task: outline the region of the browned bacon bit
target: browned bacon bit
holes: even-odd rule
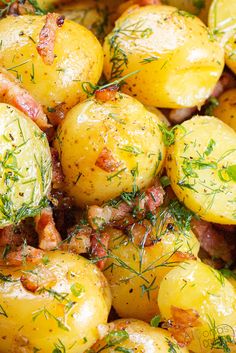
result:
[[[233,260],[232,255],[232,251],[231,247],[227,242],[224,236],[220,231],[215,229],[212,224],[202,220],[193,219],[191,225],[192,225],[192,229],[196,236],[200,242],[201,247],[211,256],[216,258],[220,258],[226,262],[230,262]]]
[[[42,261],[42,259],[44,255],[44,251],[35,248],[30,246],[23,245],[19,247],[14,251],[10,251],[4,258],[0,259],[0,265],[11,266],[19,266],[25,263],[29,263],[36,264]]]
[[[54,13],[48,13],[46,16],[46,22],[42,29],[41,30],[39,36],[39,41],[37,46],[37,50],[43,61],[46,65],[52,65],[54,61],[54,51],[56,36],[57,29],[62,26],[64,22],[64,18]]]
[[[196,260],[196,258],[193,254],[184,252],[177,251],[171,256],[171,260],[175,262],[182,262],[186,260]]]
[[[43,250],[52,250],[58,247],[62,240],[60,235],[56,228],[53,217],[52,209],[48,207],[48,208],[43,209],[40,214],[35,217],[35,227],[37,234],[38,232],[39,240],[39,248]]]
[[[66,104],[63,102],[52,108],[48,108],[48,109],[47,113],[49,120],[54,127],[55,125],[55,127],[59,125],[65,117],[67,111]]]
[[[90,248],[91,243],[90,242],[90,237],[92,233],[92,228],[87,226],[83,226],[82,228],[77,229],[77,227],[76,226],[71,229],[70,229],[67,237],[63,242],[63,243],[60,248],[77,254],[81,254],[88,253]]]
[[[105,265],[106,259],[107,253],[108,246],[110,237],[108,233],[102,232],[104,233],[96,233],[92,235],[91,240],[91,254],[93,258],[98,259],[96,263],[97,267],[101,270],[103,269]],[[99,260],[100,258],[102,259],[100,260]]]
[[[18,109],[25,114],[30,118],[44,131],[51,126],[47,121],[47,118],[43,111],[42,107],[25,89],[21,87],[19,81],[16,80],[15,77],[8,72],[4,69],[0,67],[0,101],[11,105]]]
[[[152,239],[151,234],[152,236],[151,230],[152,232],[152,227],[149,221],[148,220],[144,220],[141,222],[132,224],[128,229],[129,234],[133,243],[139,246],[146,247],[153,245],[155,239]]]
[[[49,286],[55,285],[55,284],[57,280],[55,275],[48,269],[43,265],[39,265],[33,272],[26,272],[21,276],[20,280],[23,287],[27,290],[31,292],[35,292],[40,290]]]
[[[95,163],[96,166],[103,170],[107,172],[112,172],[116,171],[120,164],[121,163],[117,162],[113,156],[111,151],[105,147],[104,147],[98,157]]]
[[[191,328],[200,326],[202,324],[199,320],[199,315],[197,311],[192,309],[186,309],[186,310],[173,306],[171,308],[171,312],[172,316],[171,323],[169,330],[178,343],[182,346],[186,346],[187,345],[192,341]]]
[[[31,5],[29,1],[23,1],[25,2],[19,1],[14,1],[11,5],[8,12],[9,15],[17,16],[22,15],[33,14],[35,13],[35,9],[32,4]]]
[[[58,151],[55,148],[51,147],[52,165],[52,184],[54,189],[59,189],[62,187],[64,179],[64,175],[63,174],[61,165],[59,159]]]
[[[218,98],[224,91],[228,89],[235,88],[236,86],[236,80],[233,74],[225,71],[221,76],[214,89],[211,95],[213,97]]]
[[[147,211],[149,211],[154,212],[163,202],[165,192],[164,191],[161,185],[156,185],[147,189],[145,199],[145,206]]]
[[[161,5],[161,1],[159,0],[137,0],[137,2],[140,6],[153,5]]]
[[[115,99],[116,95],[116,94],[119,90],[119,86],[115,85],[112,85],[112,86],[105,88],[96,90],[95,93],[95,98],[100,101],[103,102],[111,101]]]
[[[36,234],[35,233],[32,225],[29,219],[23,221],[18,225],[14,225],[7,226],[2,229],[0,229],[0,247],[4,247],[8,245],[10,245],[12,249],[13,248],[22,244],[26,241],[27,244],[33,246],[37,244]]]

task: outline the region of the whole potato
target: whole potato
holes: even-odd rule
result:
[[[236,89],[232,89],[223,93],[218,99],[218,106],[214,108],[213,113],[214,116],[220,119],[225,123],[234,129],[235,133],[236,131]]]
[[[87,260],[79,256],[58,251],[54,251],[46,254],[41,264],[35,265],[23,264],[22,267],[1,268],[0,285],[0,341],[1,353],[12,352],[16,353],[23,352],[32,353],[40,351],[47,353],[55,352],[56,348],[61,348],[60,352],[82,353],[98,340],[98,325],[106,323],[110,307],[110,293],[105,279],[101,272]],[[28,290],[29,284],[39,284],[40,288]]]
[[[22,219],[32,216],[40,212],[41,208],[46,206],[46,198],[50,190],[52,174],[51,156],[48,141],[46,136],[33,121],[17,109],[7,104],[0,103],[0,172],[1,176],[0,181],[0,229],[10,224],[17,223]]]
[[[132,191],[134,187],[144,188],[150,185],[162,167],[165,156],[165,148],[158,124],[162,122],[156,115],[146,110],[144,106],[136,100],[124,94],[117,93],[114,99],[106,102],[101,102],[94,97],[74,107],[67,115],[58,129],[54,143],[59,152],[62,167],[65,177],[65,187],[67,192],[74,197],[77,205],[84,206],[91,204],[101,204],[105,201],[115,198],[125,191]]]
[[[166,330],[160,328],[152,327],[146,323],[138,320],[130,319],[122,319],[124,320],[119,320],[109,323],[107,335],[102,339],[98,340],[94,346],[90,350],[91,353],[98,353],[102,351],[104,353],[113,353],[117,351],[127,353],[135,352],[136,353],[160,353],[169,352],[173,348],[173,352],[184,353],[189,351],[185,348],[181,348]]]
[[[233,0],[213,0],[209,12],[208,25],[213,32],[216,38],[225,50],[225,59],[226,63],[233,72],[236,73],[236,36],[236,2]]]
[[[207,24],[208,16],[208,11],[212,0],[162,0],[162,3],[168,5],[176,7],[180,9],[188,12],[199,17],[203,22]]]
[[[34,16],[26,15],[16,17],[10,16],[1,20],[0,25],[1,51],[0,49],[1,64],[8,70],[17,76],[22,82],[23,87],[27,89],[32,95],[37,100],[43,105],[45,112],[49,111],[59,104],[63,103],[66,108],[70,108],[78,102],[86,98],[86,94],[83,90],[81,84],[86,81],[96,84],[100,77],[103,63],[103,56],[102,49],[98,41],[92,33],[82,26],[72,21],[66,20],[62,26],[57,29],[54,52],[55,57],[52,65],[46,65],[43,61],[36,48],[39,41],[39,34],[42,28],[45,24],[45,16]]]
[[[221,273],[207,265],[197,261],[188,261],[172,270],[165,276],[160,285],[158,301],[162,317],[166,320],[172,320],[172,327],[171,331],[175,338],[180,337],[188,343],[188,348],[194,352],[226,352],[226,348],[232,353],[236,351],[235,347],[236,329],[236,294],[232,285],[225,279]],[[184,319],[187,321],[184,328]],[[175,314],[179,312],[179,317]],[[180,325],[182,324],[182,331]]]
[[[200,106],[208,98],[221,74],[224,64],[224,53],[202,22],[196,17],[173,7],[153,5],[153,6],[136,7],[127,11],[117,20],[115,28],[105,39],[104,48],[105,57],[104,62],[104,72],[107,79],[112,80],[118,77],[135,72],[126,80],[127,84],[123,86],[123,91],[136,97],[145,104],[159,107],[172,108],[191,107],[196,105]]]
[[[161,209],[157,215],[157,224],[152,227],[150,236],[153,242],[143,246],[144,239],[141,239],[139,244],[134,241],[136,232],[133,226],[130,231],[129,237],[119,230],[110,229],[109,233],[111,237],[109,244],[109,252],[104,273],[110,285],[113,299],[113,305],[119,316],[123,318],[127,317],[136,318],[148,321],[159,311],[157,304],[157,297],[160,283],[163,277],[180,261],[184,261],[184,257],[178,258],[178,252],[186,252],[190,255],[197,256],[199,249],[199,243],[194,234],[189,230],[183,228],[169,209]],[[172,210],[180,208],[176,202],[173,205]]]
[[[191,119],[183,123],[175,129],[175,141],[169,148],[166,163],[167,173],[170,179],[171,185],[178,198],[190,209],[206,221],[224,224],[236,224],[236,139],[236,135],[233,129],[215,117],[201,116],[196,116]]]

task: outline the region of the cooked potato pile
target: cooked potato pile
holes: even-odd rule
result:
[[[0,353],[236,353],[236,46],[236,0],[0,0]]]

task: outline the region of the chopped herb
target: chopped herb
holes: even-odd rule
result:
[[[155,316],[151,319],[150,324],[152,327],[158,327],[161,321],[161,319],[160,315],[157,315]]]
[[[8,317],[8,316],[5,310],[1,304],[0,306],[0,315],[5,316],[7,319]]]
[[[84,293],[84,288],[81,284],[77,283],[75,283],[71,285],[70,289],[72,293],[75,297],[79,297],[83,294],[81,293]]]
[[[123,330],[113,330],[115,331],[111,331],[106,337],[106,342],[109,348],[110,347],[119,344],[124,341],[128,339],[129,337],[129,335],[127,331]]]
[[[164,186],[164,188],[170,185],[170,178],[169,180],[168,176],[162,176],[160,179],[160,181],[163,188]]]
[[[206,108],[205,110],[205,114],[209,116],[212,116],[213,114],[213,110],[219,105],[219,101],[216,99],[218,98],[212,97],[208,99],[208,103]]]
[[[54,347],[55,347],[53,351],[51,352],[54,353],[66,353],[66,349],[65,346],[60,339],[58,339],[58,343],[54,343]]]
[[[114,174],[110,176],[107,177],[107,180],[110,181],[115,177],[119,177],[121,173],[125,171],[127,169],[125,168],[122,169],[118,171]]]
[[[152,62],[155,61],[159,60],[160,59],[156,56],[152,56],[150,57],[145,58],[141,61],[139,62],[142,64],[147,64]]]
[[[125,353],[134,353],[134,350],[132,349],[130,349],[118,346],[118,347],[115,348],[115,351]]]
[[[236,273],[227,268],[224,268],[219,270],[225,278],[230,279],[228,278],[232,278],[236,280]]]

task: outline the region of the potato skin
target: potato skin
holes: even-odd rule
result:
[[[221,74],[224,64],[224,54],[218,43],[210,36],[208,30],[199,19],[173,7],[153,5],[153,6],[136,7],[127,11],[117,20],[116,25],[112,32],[106,37],[104,45],[104,74],[110,81],[116,77],[140,70],[138,73],[134,74],[126,80],[127,84],[123,86],[123,91],[136,97],[145,104],[159,107],[172,108],[191,107],[197,105],[201,105],[210,94]]]
[[[157,218],[161,220],[152,230],[153,237],[160,239],[153,245],[143,247],[135,245],[132,241],[132,231],[129,238],[122,231],[113,229],[108,232],[111,236],[109,247],[109,255],[104,273],[109,283],[111,289],[113,300],[113,305],[119,316],[123,318],[127,317],[150,321],[152,317],[158,313],[157,298],[159,285],[162,279],[177,263],[177,259],[174,255],[176,251],[185,252],[197,256],[200,245],[194,234],[190,231],[185,233],[179,229],[176,222],[169,214],[167,209],[159,211]],[[139,264],[142,259],[142,265]]]
[[[112,353],[122,349],[122,347],[124,352],[126,348],[127,352],[146,353],[161,353],[168,352],[172,346],[179,353],[187,353],[188,351],[185,347],[181,348],[177,343],[166,330],[160,328],[152,327],[146,323],[138,320],[130,319],[123,319],[109,323],[109,332],[104,338],[100,340],[92,347],[91,351],[95,353],[100,352],[100,349],[110,343],[111,346],[101,350],[105,353]],[[117,335],[119,342],[112,344],[112,337],[115,337],[115,333]]]
[[[46,136],[33,121],[17,109],[12,106],[6,104],[0,103],[0,144],[1,166],[0,191],[0,229],[13,223],[17,223],[22,219],[32,216],[40,212],[41,208],[46,206],[46,199],[51,187],[52,174],[51,155],[47,138]]]
[[[201,1],[195,0],[162,0],[162,3],[167,5],[176,7],[180,9],[188,12],[200,18],[203,22],[207,24],[208,16],[208,12],[211,2],[211,0],[199,0]]]
[[[223,275],[209,266],[198,261],[187,261],[180,266],[173,269],[165,276],[160,285],[158,300],[158,304],[160,308],[162,317],[166,320],[171,319],[171,306],[177,307],[185,310],[192,309],[198,312],[201,325],[189,329],[185,334],[193,339],[188,348],[194,352],[214,352],[211,346],[214,342],[214,332],[216,336],[215,343],[219,335],[224,336],[228,335],[235,340],[236,318],[236,301],[235,290],[228,280],[223,277]],[[235,346],[228,345],[232,348],[231,352],[235,352]],[[223,352],[223,349],[215,349],[216,352]]]
[[[167,173],[170,179],[171,185],[178,198],[190,209],[206,221],[224,224],[236,224],[235,203],[236,190],[235,175],[229,177],[230,170],[234,169],[236,157],[236,135],[232,128],[222,122],[217,118],[205,116],[196,116],[185,122],[175,130],[175,142],[168,150],[166,162]]]
[[[0,21],[0,36],[2,40],[1,51],[1,62],[4,67],[21,79],[23,85],[33,96],[38,101],[43,105],[45,112],[59,104],[64,102],[64,107],[68,109],[80,101],[87,97],[81,86],[81,82],[88,81],[95,85],[101,75],[103,63],[103,56],[102,49],[98,41],[92,33],[82,26],[72,21],[66,20],[62,27],[57,29],[55,47],[54,52],[56,56],[52,65],[45,65],[36,48],[39,38],[39,33],[45,23],[45,16],[32,16],[27,15],[18,17],[10,16]]]
[[[59,151],[61,163],[65,177],[65,187],[67,192],[74,197],[77,205],[84,206],[91,204],[99,204],[118,196],[124,191],[131,191],[134,185],[142,189],[148,186],[161,169],[165,156],[165,146],[158,126],[161,122],[157,116],[146,110],[144,106],[135,99],[123,94],[117,93],[115,99],[104,103],[92,98],[74,107],[68,114],[58,129],[55,141],[55,146]],[[114,171],[108,172],[95,165],[104,148],[108,149],[117,163]]]
[[[110,293],[105,279],[101,272],[87,260],[79,256],[58,251],[54,251],[46,254],[47,264],[40,264],[36,266],[24,265],[20,268],[1,268],[1,275],[6,276],[11,275],[11,277],[7,277],[9,281],[0,280],[0,298],[1,308],[5,310],[6,315],[0,315],[0,330],[1,332],[0,343],[2,353],[19,352],[20,343],[16,351],[13,349],[15,342],[19,342],[24,341],[24,337],[29,340],[29,344],[24,347],[29,353],[33,353],[33,346],[39,349],[43,352],[51,352],[60,344],[59,339],[64,344],[66,351],[71,347],[70,352],[82,353],[98,340],[98,334],[97,325],[106,323],[110,307]],[[33,293],[25,289],[22,285],[20,279],[22,275],[28,273],[24,271],[38,271],[39,276],[42,270],[41,266],[45,268],[55,277],[55,281],[40,291]]]
[[[233,128],[236,133],[236,89],[232,89],[223,93],[218,99],[219,104],[213,111],[213,115],[221,120],[232,128]]]

